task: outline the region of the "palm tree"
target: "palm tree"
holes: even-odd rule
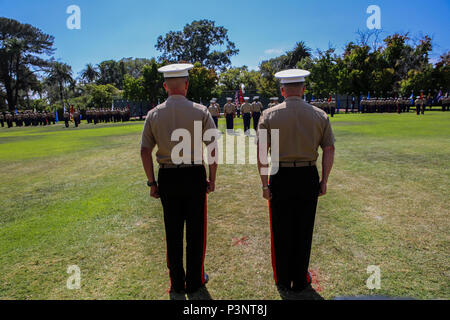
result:
[[[100,75],[98,71],[97,72],[97,67],[89,63],[90,64],[87,64],[85,69],[81,71],[81,78],[88,82],[86,83],[91,83],[95,81],[99,76]]]
[[[49,84],[58,86],[60,95],[61,102],[63,107],[65,106],[64,97],[64,90],[66,84],[73,85],[74,81],[72,77],[72,69],[70,65],[61,62],[53,61],[51,64],[51,68],[48,76],[46,80]]]
[[[301,42],[298,42],[293,50],[286,53],[285,68],[296,68],[298,62],[300,62],[303,58],[310,57],[311,55],[311,50],[303,41],[299,41]]]

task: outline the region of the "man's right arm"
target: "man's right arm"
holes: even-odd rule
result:
[[[152,154],[152,150],[145,147],[141,147],[141,158],[144,170],[146,174],[148,181],[149,182],[154,183],[156,182],[154,174],[153,159]],[[151,187],[150,196],[154,198],[159,198],[158,186],[156,184]]]

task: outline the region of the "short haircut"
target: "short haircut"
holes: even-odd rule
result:
[[[189,77],[171,77],[163,79],[165,80],[165,82],[172,80],[179,80],[184,79],[182,80],[188,81]]]
[[[175,88],[179,86],[189,80],[189,78],[187,77],[174,77],[172,78],[165,78],[165,82],[168,88]]]
[[[297,82],[293,83],[288,83],[282,84],[282,87],[291,88],[297,88],[295,87],[303,88],[305,84],[304,82]]]

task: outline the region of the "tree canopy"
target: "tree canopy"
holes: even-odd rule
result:
[[[224,71],[227,67],[231,65],[231,57],[238,54],[239,52],[234,43],[228,38],[228,30],[221,26],[216,26],[214,21],[206,20],[199,20],[186,25],[182,31],[170,31],[164,36],[159,36],[155,46],[162,54],[159,60],[172,62],[185,61],[192,63],[198,62],[206,68]]]
[[[421,90],[435,94],[441,89],[444,94],[450,90],[450,52],[445,53],[433,64],[430,60],[433,44],[432,39],[426,35],[416,40],[408,33],[395,33],[382,38],[379,31],[357,32],[358,36],[355,40],[347,43],[340,54],[331,46],[326,50],[312,50],[304,41],[298,41],[292,49],[279,56],[261,62],[257,70],[251,70],[246,66],[231,66],[231,57],[240,52],[229,38],[227,29],[209,20],[198,20],[186,25],[181,31],[171,31],[157,39],[156,48],[163,54],[157,58],[138,58],[126,57],[119,60],[108,59],[97,64],[88,63],[74,80],[71,65],[54,59],[53,37],[30,25],[6,18],[0,18],[0,109],[13,111],[17,108],[43,108],[44,104],[63,106],[69,104],[85,107],[109,107],[115,97],[147,103],[153,106],[168,97],[163,87],[163,75],[157,71],[161,66],[174,62],[189,62],[196,65],[190,73],[188,99],[206,102],[210,99],[243,87],[245,91],[268,97],[280,95],[280,85],[275,76],[276,72],[290,68],[300,68],[310,70],[312,75],[307,79],[307,94],[323,98],[335,93],[341,94],[389,96],[398,95],[409,96],[412,92],[418,95]]]
[[[48,67],[48,63],[43,57],[51,55],[54,51],[53,47],[54,37],[44,33],[39,29],[28,24],[23,24],[15,20],[2,17],[0,17],[0,81],[2,98],[6,99],[10,112],[15,109],[20,98],[24,96],[28,96],[28,91],[36,86],[37,78],[37,73],[44,70]]]

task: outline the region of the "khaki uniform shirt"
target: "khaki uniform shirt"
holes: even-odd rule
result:
[[[151,150],[158,145],[158,150],[156,154],[156,159],[159,164],[172,164],[171,155],[172,149],[182,141],[171,141],[172,133],[177,129],[186,129],[191,134],[191,161],[198,160],[194,158],[194,143],[200,143],[203,139],[203,135],[206,130],[216,128],[212,118],[206,107],[188,100],[187,98],[181,95],[172,95],[162,104],[149,111],[147,116],[142,134],[141,146]],[[201,122],[202,128],[201,136],[194,136],[194,124],[195,120]],[[203,142],[208,145],[211,142]]]
[[[258,137],[261,133],[260,129],[266,129],[268,134],[267,139],[270,147],[271,137],[271,130],[279,129],[279,162],[310,161],[316,161],[318,157],[318,146],[325,147],[334,145],[335,140],[327,114],[320,109],[310,105],[299,97],[288,97],[284,102],[270,109],[264,110],[258,126]]]
[[[254,102],[252,105],[252,112],[262,112],[262,109],[263,107],[261,102]]]
[[[241,113],[245,114],[246,113],[251,113],[253,109],[251,104],[247,102],[246,102],[242,104],[241,109]]]
[[[228,104],[225,104],[224,109],[224,113],[227,114],[234,114],[236,112],[236,108],[234,104],[230,103],[226,103]]]
[[[210,111],[211,116],[216,117],[218,117],[220,114],[220,108],[218,104],[213,104],[215,105],[211,105],[208,109],[209,113]]]

